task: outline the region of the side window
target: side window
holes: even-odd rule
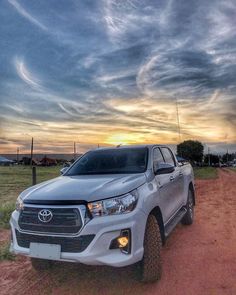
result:
[[[163,158],[162,154],[159,148],[155,148],[153,152],[153,163],[154,167],[158,167],[160,163],[164,163],[165,162]]]
[[[161,149],[165,162],[174,166],[176,166],[174,158],[172,152],[167,148],[161,148]]]

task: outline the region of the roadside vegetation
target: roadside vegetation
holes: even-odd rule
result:
[[[32,172],[30,166],[13,166],[11,167],[0,167],[0,228],[9,228],[9,222],[10,216],[15,207],[15,203],[18,196],[22,191],[32,185]],[[37,167],[37,183],[39,183],[51,179],[60,175],[61,166],[55,166],[53,167]]]
[[[236,172],[236,167],[229,167],[229,169],[235,172]]]
[[[15,259],[15,255],[10,252],[9,249],[10,246],[9,243],[3,243],[1,244],[0,245],[0,261],[5,260],[13,260]]]
[[[0,228],[4,228],[7,229],[11,226],[9,226],[9,222],[12,211],[14,211],[15,206],[15,202],[6,202],[0,205]]]
[[[217,169],[213,167],[194,167],[194,175],[196,179],[213,179],[217,178]]]
[[[13,166],[11,167],[0,167],[0,205],[6,202],[12,201],[15,202],[18,195],[25,189],[32,185],[32,171],[30,166]],[[60,175],[61,166],[56,166],[52,167],[36,167],[37,175],[37,183],[39,183],[51,179]]]

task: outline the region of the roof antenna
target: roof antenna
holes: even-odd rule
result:
[[[178,100],[176,95],[175,96],[176,104],[176,108],[177,122],[178,130],[179,140],[179,144],[181,141],[181,133],[180,124],[179,113]]]
[[[123,144],[121,143],[116,146],[118,148]]]

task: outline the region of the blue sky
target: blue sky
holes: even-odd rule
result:
[[[81,152],[96,145],[126,143],[160,143],[175,144],[179,142],[176,114],[176,98],[179,107],[181,134],[181,140],[196,139],[208,144],[214,151],[236,150],[236,1],[146,1],[136,0],[118,1],[114,0],[86,1],[44,1],[2,0],[0,12],[0,38],[1,42],[0,59],[0,150],[13,153],[18,145],[22,151],[27,151],[30,137],[34,136],[37,150],[41,152],[71,152],[72,142],[76,141]]]

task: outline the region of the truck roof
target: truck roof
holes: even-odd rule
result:
[[[141,145],[121,145],[106,147],[96,148],[93,150],[101,150],[118,149],[135,148],[146,148],[144,147],[151,149],[154,147],[158,146],[161,147],[166,147],[166,145],[158,144],[141,144],[143,145],[139,144]]]

